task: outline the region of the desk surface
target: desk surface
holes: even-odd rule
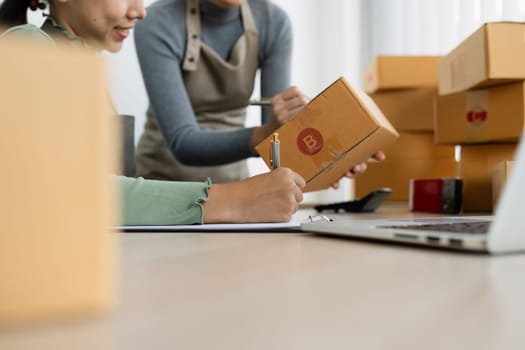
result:
[[[303,234],[256,233],[240,234],[131,233],[120,235],[121,251],[119,303],[108,316],[68,324],[0,333],[0,349],[202,349],[508,349],[525,349],[525,277],[525,255],[492,257]],[[394,211],[386,216],[397,216]]]

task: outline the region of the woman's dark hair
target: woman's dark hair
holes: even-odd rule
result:
[[[27,18],[26,14],[29,7],[33,10],[40,9],[45,9],[45,4],[38,0],[4,0],[0,7],[0,25],[8,27],[19,25],[27,23]]]

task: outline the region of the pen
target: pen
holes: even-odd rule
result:
[[[271,98],[264,98],[260,99],[254,99],[249,101],[249,105],[262,106],[270,106],[272,103]]]
[[[273,133],[271,141],[271,159],[272,169],[276,169],[280,167],[280,145],[279,134],[277,133]]]

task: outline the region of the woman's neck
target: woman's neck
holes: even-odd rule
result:
[[[70,45],[88,48],[93,49],[86,42],[83,38],[77,35],[57,20],[53,15],[49,15],[42,29],[57,40],[59,40]]]
[[[200,10],[204,19],[217,23],[224,23],[236,20],[239,18],[240,7],[238,6],[227,8],[221,7],[208,0],[200,0]]]
[[[53,20],[55,25],[57,25],[63,30],[67,37],[71,38],[75,38],[79,36],[78,35],[74,30],[67,20],[57,11],[52,11],[52,7],[50,13],[49,17]]]

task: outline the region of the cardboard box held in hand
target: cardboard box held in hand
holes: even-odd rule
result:
[[[394,142],[399,136],[397,132],[375,104],[366,94],[353,88],[344,78],[340,78],[314,98],[299,114],[277,130],[280,136],[281,152],[280,156],[281,166],[290,168],[303,176],[307,183],[305,192],[328,188],[356,164],[366,161],[373,154]],[[271,135],[255,147],[268,166],[271,164],[270,149]]]

